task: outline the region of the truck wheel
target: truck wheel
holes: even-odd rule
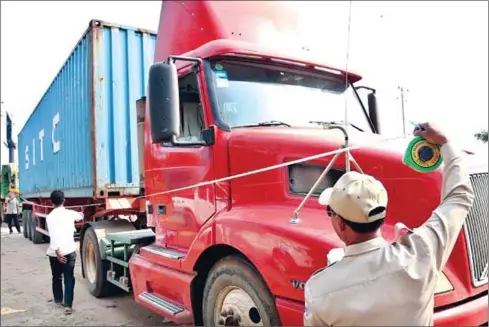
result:
[[[212,268],[207,279],[204,291],[203,299],[203,326],[280,326],[281,324],[275,305],[274,299],[260,275],[252,265],[240,257],[234,256],[230,256],[221,260]]]
[[[98,298],[108,296],[111,290],[111,286],[106,278],[107,268],[107,263],[101,260],[98,240],[94,231],[93,228],[88,228],[85,233],[83,240],[82,251],[81,255],[83,262],[84,275],[88,283],[91,294]]]
[[[27,238],[32,241],[32,211],[30,210],[28,210],[26,216]]]
[[[28,238],[28,233],[27,216],[27,210],[24,210],[22,213],[22,226],[23,234],[25,238]]]
[[[35,244],[40,244],[44,242],[43,234],[37,231],[36,229],[37,225],[37,220],[40,218],[37,218],[31,215],[32,229],[32,242]]]

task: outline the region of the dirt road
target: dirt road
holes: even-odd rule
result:
[[[51,276],[49,264],[45,254],[48,244],[35,245],[16,232],[12,235],[8,235],[8,228],[3,224],[1,230],[1,326],[8,326],[95,326],[175,326],[143,307],[135,303],[129,295],[124,295],[103,299],[97,299],[91,296],[86,287],[85,281],[81,276],[80,264],[78,259],[75,269],[76,281],[75,292],[74,311],[71,316],[65,316],[63,310],[55,307],[53,303],[48,301],[52,300],[51,285]]]

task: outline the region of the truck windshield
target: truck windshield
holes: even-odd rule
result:
[[[217,109],[215,113],[220,115],[221,120],[231,128],[254,126],[317,126],[318,122],[335,122],[342,123],[345,118],[345,98],[348,103],[348,122],[357,129],[370,132],[372,131],[365,113],[355,95],[351,85],[346,86],[345,79],[338,75],[318,72],[314,73],[268,65],[227,60],[212,60],[210,64],[210,76],[214,87]]]

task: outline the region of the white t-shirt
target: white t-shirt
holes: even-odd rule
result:
[[[15,198],[5,200],[7,204],[7,209],[6,214],[18,214],[18,210],[17,205],[18,207],[18,202],[17,198],[13,197]]]
[[[75,221],[83,220],[83,213],[61,207],[59,207],[52,210],[46,218],[47,227],[49,232],[50,240],[50,245],[47,251],[47,255],[52,256],[56,256],[56,250],[59,250],[62,255],[66,255],[76,251],[76,247],[74,239]]]

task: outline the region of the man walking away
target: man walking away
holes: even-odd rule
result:
[[[370,176],[354,172],[345,173],[336,183],[334,187],[323,192],[318,200],[320,204],[325,205],[335,232],[346,245],[344,257],[313,275],[306,284],[305,291],[306,311],[304,315],[304,326],[433,326],[434,296],[437,280],[451,253],[474,199],[474,194],[461,151],[457,150],[444,134],[431,124],[420,124],[420,128],[415,130],[414,134],[422,136],[431,143],[440,145],[444,163],[441,202],[424,224],[414,230],[410,230],[391,245],[381,237],[380,230],[386,216],[388,199],[386,190],[381,182]]]
[[[10,235],[11,234],[13,233],[12,226],[13,222],[18,233],[21,233],[21,230],[18,218],[19,208],[19,203],[14,193],[10,191],[6,200],[7,207],[5,219],[8,225]]]
[[[64,208],[63,205],[65,201],[64,193],[60,190],[56,190],[51,193],[50,198],[54,208],[47,217],[46,221],[50,236],[50,244],[47,253],[50,263],[52,274],[52,289],[55,303],[65,307],[65,314],[71,314],[74,295],[75,280],[74,273],[74,269],[76,258],[76,247],[74,239],[75,221],[79,221],[83,219],[83,213]],[[62,275],[64,279],[64,299],[63,296]]]

